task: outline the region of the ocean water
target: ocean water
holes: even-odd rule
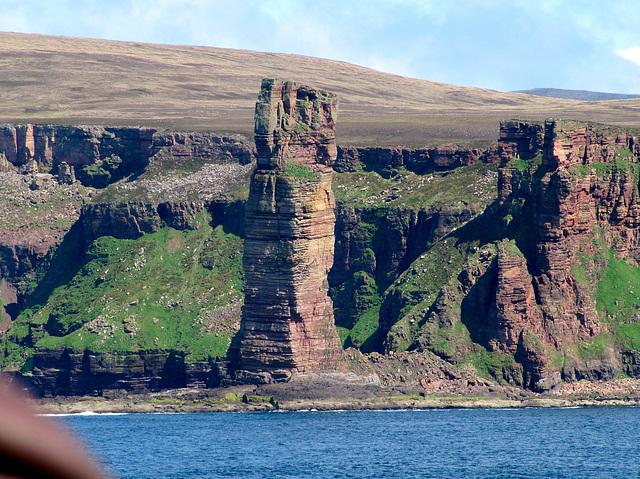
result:
[[[77,435],[114,476],[128,479],[191,478],[543,478],[640,478],[640,408],[631,407],[606,408],[531,408],[525,409],[298,412],[168,414],[76,415],[56,417],[59,422]]]

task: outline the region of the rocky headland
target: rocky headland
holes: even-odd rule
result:
[[[100,408],[215,410],[263,408],[454,407],[471,397],[529,405],[538,400],[553,405],[597,401],[635,401],[640,370],[640,291],[638,135],[633,129],[552,119],[545,122],[504,121],[497,144],[486,147],[373,148],[335,145],[336,96],[326,91],[275,80],[264,80],[256,108],[255,142],[243,137],[137,128],[23,124],[0,127],[0,267],[2,299],[0,334],[2,375],[14,378],[56,407],[75,411],[74,403]]]

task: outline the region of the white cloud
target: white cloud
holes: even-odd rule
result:
[[[411,59],[404,56],[396,56],[392,58],[388,57],[382,57],[374,54],[368,57],[360,57],[358,64],[373,69],[398,75],[410,77],[416,76],[416,72],[411,65]]]
[[[636,65],[640,67],[640,46],[635,46],[625,49],[620,49],[615,51],[616,55],[617,55],[636,64]]]
[[[32,26],[27,17],[27,16],[20,12],[10,12],[6,14],[3,14],[0,18],[0,31],[27,32],[32,32],[33,30]]]

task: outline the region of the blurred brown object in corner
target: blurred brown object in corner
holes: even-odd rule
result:
[[[5,381],[0,380],[0,478],[77,479],[91,479],[96,478],[105,479],[109,477],[97,467],[84,450],[48,418],[40,416],[28,405],[28,398]]]

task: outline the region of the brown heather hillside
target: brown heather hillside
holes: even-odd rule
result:
[[[389,146],[394,145],[419,146],[445,143],[476,142],[496,139],[500,120],[514,117],[533,120],[556,117],[630,126],[640,125],[640,100],[586,102],[537,97],[530,95],[456,86],[397,76],[342,62],[302,56],[205,47],[160,45],[0,32],[0,122],[141,125],[183,130],[218,131],[252,135],[254,102],[262,77],[275,76],[335,91],[341,100],[337,136],[338,144]]]

